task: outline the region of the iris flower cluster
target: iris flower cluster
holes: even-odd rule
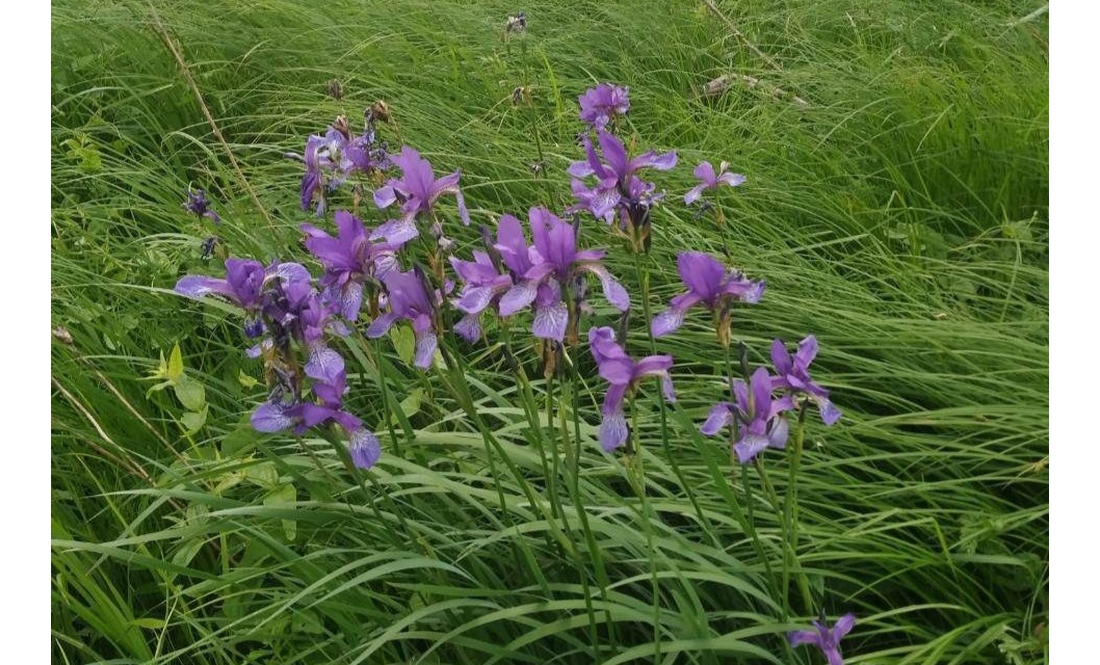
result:
[[[346,116],[339,116],[323,135],[310,135],[307,139],[303,155],[289,154],[303,161],[306,168],[300,187],[300,202],[303,211],[315,210],[318,217],[324,216],[326,208],[326,191],[334,191],[355,173],[376,174],[391,166],[386,144],[378,139],[376,128],[377,114],[373,107],[365,113],[365,128],[361,134],[353,135]]]
[[[379,211],[397,211],[372,229],[359,220],[357,188],[355,213],[337,209],[333,214],[334,234],[311,222],[300,225],[305,247],[324,271],[317,278],[299,263],[227,259],[224,278],[190,275],[180,278],[175,291],[190,298],[217,297],[236,306],[243,314],[242,332],[251,345],[246,354],[263,362],[269,397],[252,412],[251,423],[257,431],[303,433],[314,428],[333,428],[345,436],[355,465],[369,469],[380,457],[379,440],[347,406],[348,381],[345,360],[332,343],[359,330],[366,338],[382,338],[396,325],[409,325],[415,340],[412,364],[428,370],[449,331],[472,344],[484,338],[483,319],[487,311],[501,319],[531,312],[531,334],[555,354],[579,342],[582,316],[595,314],[588,300],[589,279],[595,276],[610,307],[625,314],[631,306],[629,293],[604,265],[605,249],[582,249],[580,212],[587,212],[629,238],[635,253],[649,251],[652,208],[663,196],[642,174],[676,167],[677,153],[648,151],[633,156],[616,133],[630,108],[628,89],[602,83],[579,97],[585,157],[569,166],[575,203],[564,211],[575,216],[569,222],[543,206],[528,209],[528,236],[519,218],[502,214],[494,231],[481,227],[482,246],[465,259],[455,255],[456,243],[447,237],[439,206],[444,197],[454,197],[458,219],[467,227],[471,222],[457,171],[438,177],[430,162],[408,145],[392,156],[376,134],[376,121],[389,118],[383,104],[367,112],[364,132],[354,136],[343,115],[322,135],[310,135],[301,159],[305,166],[300,192],[302,209],[325,217],[327,194],[356,174],[366,174],[375,188],[370,197]],[[743,465],[758,459],[767,448],[784,449],[790,434],[789,414],[814,406],[827,426],[841,418],[827,391],[811,378],[808,370],[819,349],[811,334],[792,352],[777,338],[771,348],[772,368],[762,367],[728,382],[732,399],[715,404],[700,429],[710,437],[729,429],[731,449]],[[695,307],[710,310],[720,346],[730,349],[733,306],[760,302],[766,286],[704,252],[690,251],[678,255],[677,270],[685,289],[648,323],[652,339],[675,334]],[[598,374],[606,383],[598,439],[604,451],[633,450],[625,408],[646,379],[657,378],[665,401],[674,402],[673,356],[661,353],[635,359],[627,353],[625,336],[606,326],[589,327],[586,340]],[[791,633],[791,644],[816,644],[834,665],[841,662],[838,641],[851,629],[855,618],[847,614],[831,630],[814,621],[815,630]],[[689,206],[722,185],[735,187],[746,181],[723,161],[717,170],[707,161],[693,170],[698,183],[683,196]],[[218,222],[201,189],[188,194],[187,211]],[[523,14],[513,20],[517,30],[526,26]],[[428,271],[418,262],[427,253]]]
[[[299,435],[311,428],[331,423],[339,426],[347,436],[350,453],[357,466],[368,468],[376,462],[380,454],[379,440],[358,418],[345,410],[343,402],[347,387],[344,358],[326,343],[329,336],[346,336],[349,331],[329,298],[315,288],[310,272],[301,264],[276,262],[266,267],[258,261],[230,258],[225,262],[225,278],[190,275],[181,278],[175,288],[178,293],[193,298],[216,296],[239,307],[244,313],[243,333],[249,340],[259,340],[247,352],[250,357],[262,358],[269,392],[268,399],[254,410],[251,417],[252,426],[260,432],[275,432],[291,429]]]

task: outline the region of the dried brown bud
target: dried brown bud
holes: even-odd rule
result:
[[[343,95],[343,91],[341,83],[336,79],[331,79],[327,84],[327,94],[334,99],[338,101],[342,99]]]
[[[379,121],[386,122],[391,122],[391,113],[387,104],[382,100],[378,100],[371,105],[370,109],[370,113],[373,118]]]
[[[61,342],[67,345],[72,346],[74,342],[70,332],[62,326],[58,326],[52,330],[52,335]]]
[[[333,127],[347,138],[350,139],[351,133],[349,121],[346,115],[341,114],[337,116],[336,120],[334,122]]]

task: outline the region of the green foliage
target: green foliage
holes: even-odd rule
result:
[[[654,309],[678,291],[674,253],[687,248],[719,253],[728,244],[733,262],[769,284],[762,304],[736,311],[734,330],[763,364],[770,339],[817,334],[822,350],[814,369],[846,415],[833,429],[811,422],[799,474],[800,560],[831,617],[852,610],[860,619],[843,648],[855,664],[1028,663],[1046,659],[1048,561],[1047,390],[1048,299],[1047,18],[1006,26],[1035,7],[1017,2],[957,3],[905,0],[718,3],[747,38],[784,66],[779,72],[758,61],[699,2],[528,2],[529,37],[502,42],[503,21],[517,6],[495,2],[155,3],[248,181],[237,175],[143,4],[66,0],[52,7],[52,323],[69,329],[74,345],[54,341],[52,433],[52,655],[55,662],[198,663],[783,662],[816,663],[817,654],[784,651],[782,635],[811,617],[781,618],[752,543],[734,516],[748,502],[723,444],[700,436],[696,426],[723,391],[723,362],[702,316],[658,346],[675,357],[678,401],[668,414],[671,441],[663,447],[657,403],[636,400],[649,510],[636,499],[621,463],[595,444],[599,382],[583,349],[577,355],[585,388],[576,410],[581,442],[574,487],[549,431],[531,436],[527,417],[545,418],[541,377],[530,410],[499,344],[462,345],[472,412],[447,388],[452,376],[413,370],[407,330],[377,344],[347,341],[351,410],[380,432],[385,453],[373,472],[357,479],[328,441],[258,435],[246,421],[265,391],[258,364],[244,357],[240,321],[215,304],[190,302],[168,292],[180,274],[221,270],[198,256],[211,227],[181,209],[187,184],[204,187],[225,221],[215,231],[231,256],[301,257],[297,191],[301,165],[283,158],[342,112],[355,119],[375,99],[387,100],[402,134],[444,172],[460,167],[475,226],[450,229],[464,255],[477,244],[476,226],[539,203],[561,209],[570,193],[565,167],[577,157],[575,99],[589,84],[607,79],[632,87],[628,128],[645,146],[679,150],[681,166],[657,178],[669,197],[655,216],[651,277]],[[729,161],[749,182],[723,194],[728,236],[674,201],[691,185],[690,168],[701,159]],[[778,517],[758,492],[753,508],[764,551],[775,568],[784,561]],[[547,177],[530,173],[537,156],[525,107],[509,102],[527,69]],[[699,94],[707,83],[734,72],[788,92],[780,99],[737,82],[715,97]],[[610,265],[638,304],[641,292],[625,254],[613,252]],[[527,338],[514,328],[515,353],[528,377],[542,376]],[[778,495],[788,491],[785,455],[764,456]],[[617,241],[600,224],[585,222],[585,244],[610,246]],[[643,353],[645,321],[634,314],[628,348]],[[471,412],[488,424],[501,449],[487,449]],[[343,84],[342,101],[324,93],[333,77]],[[590,321],[611,325],[614,312],[599,308]],[[271,214],[271,227],[255,207],[248,186]],[[350,193],[340,191],[332,207],[351,206]]]

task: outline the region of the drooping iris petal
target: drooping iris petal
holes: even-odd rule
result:
[[[268,401],[258,406],[250,416],[250,423],[257,432],[272,433],[283,431],[295,424],[296,419],[291,408],[284,404]]]
[[[732,404],[727,402],[720,402],[711,409],[704,423],[701,427],[701,431],[704,435],[713,436],[733,422],[734,414],[734,408]]]
[[[348,444],[351,457],[354,464],[357,468],[366,469],[372,468],[380,458],[381,452],[380,442],[372,432],[363,427],[351,433]]]
[[[435,333],[430,330],[416,333],[415,342],[414,365],[422,369],[427,369],[431,366],[437,347],[437,337]]]

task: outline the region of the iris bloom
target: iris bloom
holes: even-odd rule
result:
[[[630,107],[628,94],[629,88],[616,86],[604,82],[594,87],[589,89],[578,98],[580,109],[580,119],[595,129],[602,130],[614,115],[626,115]]]
[[[589,329],[589,343],[591,352],[597,364],[599,375],[609,382],[610,386],[605,396],[601,411],[603,418],[599,431],[599,440],[604,450],[610,452],[627,442],[629,430],[623,410],[623,401],[636,387],[639,382],[648,377],[660,378],[664,397],[669,403],[676,400],[669,371],[674,363],[671,355],[653,355],[634,361],[615,340],[615,333],[609,326]]]
[[[371,468],[380,456],[380,445],[376,436],[362,425],[361,419],[343,409],[343,397],[348,390],[342,359],[338,367],[311,368],[308,364],[305,369],[308,376],[313,379],[311,389],[318,402],[304,402],[284,401],[281,392],[277,391],[269,400],[256,408],[250,419],[253,428],[260,432],[271,433],[292,429],[299,436],[312,428],[332,422],[338,424],[348,435],[349,450],[356,466],[360,468]]]
[[[789,641],[792,646],[811,644],[817,646],[826,657],[829,665],[844,665],[839,646],[840,641],[853,627],[856,619],[854,614],[849,613],[840,618],[831,630],[825,625],[823,616],[821,621],[816,620],[812,621],[815,629],[808,631],[797,631],[789,633]]]
[[[204,190],[198,189],[192,190],[188,187],[187,196],[187,200],[184,204],[185,209],[201,218],[204,217],[209,219],[216,224],[221,222],[221,217],[209,207],[209,202],[206,198]]]
[[[688,191],[684,198],[684,202],[689,205],[699,199],[705,190],[715,189],[722,184],[735,187],[745,182],[746,178],[740,174],[728,172],[728,162],[722,161],[717,175],[712,165],[708,161],[703,161],[693,170],[693,174],[701,183]]]
[[[382,280],[386,288],[389,311],[376,318],[368,328],[365,334],[370,338],[377,338],[385,335],[398,320],[406,320],[410,322],[415,336],[415,350],[414,365],[423,369],[430,368],[437,346],[437,336],[433,328],[433,318],[436,307],[429,298],[429,290],[422,276],[412,271],[407,272],[391,271]]]
[[[799,343],[797,351],[792,354],[788,353],[784,342],[778,338],[774,340],[771,350],[771,357],[778,374],[773,380],[773,388],[786,390],[793,394],[804,394],[817,406],[823,422],[827,425],[832,425],[840,418],[841,412],[828,398],[829,392],[812,380],[807,369],[818,353],[818,344],[814,335],[809,335]]]
[[[328,189],[334,190],[346,181],[353,173],[389,168],[389,160],[384,147],[377,142],[372,118],[368,115],[367,127],[362,135],[352,136],[345,117],[338,118],[335,126],[330,126],[324,136],[309,135],[303,156],[291,154],[290,156],[302,159],[307,167],[300,186],[301,209],[309,211],[315,198],[317,198],[317,216],[323,216],[325,208],[324,184],[328,173]]]
[[[728,310],[729,305],[735,301],[758,303],[766,286],[764,281],[755,282],[748,279],[738,270],[727,270],[720,261],[702,252],[685,252],[678,255],[678,272],[688,291],[672,298],[668,309],[654,317],[650,329],[655,338],[673,333],[682,325],[686,312],[692,307],[700,304],[720,314]],[[724,321],[720,324],[728,328],[728,322]],[[720,328],[720,338],[723,332]]]
[[[225,261],[226,277],[222,279],[198,275],[188,275],[181,278],[175,286],[175,291],[185,296],[197,299],[207,295],[215,295],[220,296],[249,312],[258,312],[260,305],[260,297],[266,277],[266,271],[263,265],[258,261],[230,258]]]
[[[409,146],[404,146],[399,155],[391,159],[401,170],[402,178],[390,180],[387,184],[374,192],[374,201],[378,207],[383,209],[398,201],[401,205],[402,216],[398,219],[391,220],[377,228],[372,235],[372,239],[384,238],[392,245],[399,246],[420,235],[415,223],[418,215],[430,216],[435,203],[444,194],[455,194],[460,217],[464,225],[469,225],[470,221],[463,194],[458,186],[460,171],[436,179],[430,162],[422,158],[418,152]]]
[[[571,284],[587,272],[599,277],[605,297],[618,311],[626,311],[630,306],[628,294],[621,284],[615,280],[600,262],[605,254],[603,250],[577,250],[575,228],[544,208],[530,208],[529,216],[534,244],[526,259],[530,264],[518,282],[509,289],[500,300],[499,311],[502,316],[509,316],[534,303],[535,315],[532,331],[536,337],[562,342],[569,324],[569,309],[562,297],[562,286]],[[511,266],[524,267],[523,253],[516,245],[501,248],[502,259]]]
[[[748,386],[742,381],[734,381],[733,387],[736,403],[720,402],[713,407],[701,428],[703,434],[711,437],[736,421],[740,426],[740,437],[733,447],[741,464],[747,464],[768,447],[783,449],[788,439],[789,427],[787,420],[782,414],[794,407],[789,395],[776,400],[772,398],[772,379],[766,368],[760,367],[753,373]]]
[[[587,156],[586,160],[574,162],[566,171],[576,178],[596,177],[596,184],[590,189],[580,180],[573,180],[572,189],[578,203],[566,211],[570,212],[586,210],[609,224],[613,222],[617,210],[621,210],[624,218],[631,207],[644,203],[648,206],[657,198],[651,195],[655,186],[636,177],[637,172],[647,168],[666,170],[673,168],[677,162],[676,152],[670,152],[659,155],[652,150],[632,159],[628,158],[624,144],[612,134],[601,130],[596,136],[604,159],[598,156],[590,139],[586,136],[583,141]]]
[[[303,224],[300,229],[307,234],[305,244],[308,251],[316,257],[327,270],[320,281],[327,299],[338,304],[341,315],[354,322],[357,318],[361,309],[364,280],[370,278],[380,279],[396,265],[395,250],[387,243],[372,243],[362,222],[346,211],[340,210],[334,215],[337,232],[337,237],[331,237],[324,231],[310,224]]]

